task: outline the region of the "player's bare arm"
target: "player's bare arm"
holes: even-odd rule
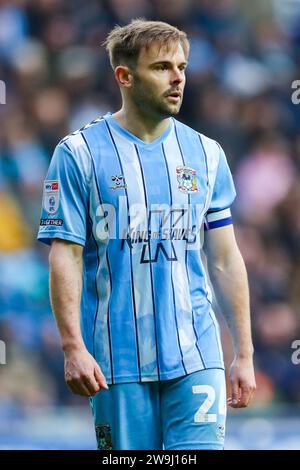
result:
[[[52,309],[54,313],[60,334],[62,347],[65,358],[65,379],[72,392],[79,395],[88,396],[94,396],[101,388],[108,389],[105,378],[103,375],[99,366],[93,357],[87,350],[83,341],[80,326],[80,304],[82,288],[82,246],[59,239],[53,239],[49,256],[50,274],[50,294]]]
[[[246,270],[244,262],[236,242],[233,226],[229,226],[217,228],[206,232],[204,248],[207,255],[208,269],[218,302],[221,306],[221,310],[226,319],[232,337],[235,357],[230,368],[230,373],[231,395],[228,401],[229,405],[235,408],[247,407],[251,400],[256,387],[253,364],[253,348],[251,336],[251,330],[248,283]]]

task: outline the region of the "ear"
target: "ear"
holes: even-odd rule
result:
[[[121,87],[129,88],[132,86],[133,80],[133,76],[130,70],[127,66],[120,65],[115,68],[114,74],[115,72],[115,77],[118,83]]]

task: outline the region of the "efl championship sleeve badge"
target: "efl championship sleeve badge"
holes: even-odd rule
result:
[[[194,193],[198,191],[197,187],[196,170],[192,168],[185,166],[178,166],[180,167],[176,167],[177,178],[178,184],[178,188],[181,192],[189,194],[190,193]]]
[[[44,181],[43,200],[43,207],[49,215],[54,214],[57,212],[59,205],[59,185],[60,185],[59,181],[55,180],[50,181],[48,180]]]

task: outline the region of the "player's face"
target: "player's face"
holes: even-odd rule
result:
[[[134,78],[131,96],[136,105],[146,113],[153,115],[159,118],[164,118],[178,114],[182,103],[185,80],[185,71],[187,63],[181,43],[176,44],[170,48],[162,47],[154,43],[148,50],[143,49],[140,54],[137,65],[133,73]]]

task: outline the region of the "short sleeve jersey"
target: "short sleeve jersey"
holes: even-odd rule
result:
[[[223,151],[219,144],[172,118],[166,131],[157,139],[150,143],[146,143],[119,125],[109,113],[63,139],[56,147],[44,185],[43,205],[38,239],[48,244],[55,238],[63,239],[83,246],[83,289],[81,303],[81,329],[86,346],[99,363],[108,383],[151,381],[172,379],[206,368],[224,368],[219,326],[212,307],[212,297],[201,254],[203,231],[218,228],[232,223],[230,207],[235,197],[234,183]]]

